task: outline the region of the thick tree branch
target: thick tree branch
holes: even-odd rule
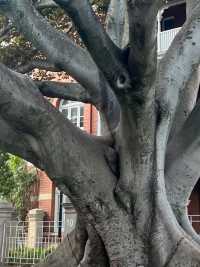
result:
[[[51,255],[47,257],[46,261],[42,263],[36,265],[36,267],[78,267],[80,262],[84,256],[85,248],[88,237],[84,222],[79,220],[79,217],[78,217],[75,229],[69,234],[67,234],[64,238],[62,242],[58,247]]]
[[[199,247],[197,243],[199,243],[199,239],[192,230],[188,227],[188,223],[185,219],[184,214],[186,207],[176,207],[169,198],[173,193],[167,187],[167,183],[165,179],[164,167],[166,150],[168,137],[166,134],[170,123],[170,117],[163,113],[160,113],[164,116],[161,117],[161,121],[158,127],[156,138],[156,146],[157,170],[156,181],[154,185],[156,193],[155,192],[156,213],[155,220],[154,218],[155,239],[152,245],[153,249],[153,255],[155,262],[156,266],[175,266],[178,261],[183,262],[179,258],[181,253],[187,254],[190,249],[195,253],[199,251]],[[193,258],[189,259],[186,266],[190,266],[195,262],[199,262],[199,257],[197,255]],[[160,246],[161,239],[163,239],[162,245],[163,251],[159,250],[157,246]],[[191,241],[191,237],[193,237],[193,241]],[[183,260],[185,265],[185,259]],[[171,250],[171,253],[168,252]]]
[[[30,162],[31,162],[36,166],[41,169],[43,168],[42,163],[42,155],[38,144],[34,137],[27,133],[23,133],[23,132],[11,126],[9,122],[5,121],[4,119],[0,117],[0,148],[6,152],[9,152],[19,156]]]
[[[174,211],[176,215],[177,220],[186,233],[196,242],[200,245],[200,237],[193,227],[189,219],[188,213],[188,209],[189,208],[180,206],[182,207],[173,206],[174,210]]]
[[[18,106],[19,102],[19,98],[18,91],[20,87],[31,86],[35,89],[35,95],[38,91],[36,86],[35,88],[26,78],[23,79],[19,76],[15,75],[10,71],[9,71],[2,65],[0,65],[0,121],[1,130],[0,135],[0,144],[3,150],[10,152],[22,157],[27,160],[31,162],[43,170],[43,158],[42,152],[36,138],[30,133],[28,129],[24,130],[24,117],[23,113],[20,113],[20,109]],[[15,119],[11,118],[13,113],[20,117],[21,121],[21,125],[17,125]],[[27,108],[34,109],[34,107],[30,103],[30,101],[24,102],[22,97],[22,106],[26,106]],[[8,120],[6,114],[10,114],[11,116]],[[15,93],[10,90],[15,87]],[[12,102],[15,97],[17,101]],[[30,95],[27,91],[25,95]]]
[[[24,73],[22,74],[28,73],[35,69],[35,68],[49,71],[56,72],[60,71],[60,69],[53,64],[48,62],[48,61],[43,60],[35,59],[24,65],[21,65],[17,67],[16,71],[20,73]]]
[[[111,0],[110,3],[107,14],[106,21],[106,30],[108,34],[112,40],[117,46],[121,48],[125,47],[128,43],[128,37],[127,39],[128,33],[128,16],[127,11],[126,4],[124,0]]]
[[[111,139],[112,133],[112,129],[116,129],[115,128],[118,122],[119,110],[112,106],[113,100],[115,104],[115,99],[112,99],[113,95],[114,94],[107,95],[103,95],[103,98],[105,98],[105,102],[109,103],[109,105],[102,106],[101,103],[99,103],[97,98],[92,95],[92,97],[87,91],[87,90],[77,83],[63,83],[48,81],[35,81],[35,83],[38,87],[41,93],[45,96],[55,98],[65,99],[67,100],[78,101],[86,103],[90,103],[94,105],[101,114],[104,120],[105,124],[104,135],[110,135]],[[113,107],[115,112],[113,114]],[[111,104],[111,108],[110,110],[110,106]]]
[[[5,11],[11,18],[14,22],[17,28],[38,48],[45,52],[47,56],[49,61],[60,69],[67,71],[73,77],[78,80],[88,80],[88,75],[94,75],[96,68],[94,68],[94,73],[91,68],[94,67],[94,63],[87,52],[74,44],[64,33],[59,32],[50,25],[37,11],[31,3],[25,0],[17,0],[15,1],[8,1],[7,7]]]
[[[43,98],[39,91],[32,81],[26,77],[15,73],[7,69],[2,65],[0,65],[0,78],[1,82],[0,87],[0,105],[1,117],[7,122],[8,120],[13,128],[23,133],[27,133],[37,140],[37,143],[41,142],[40,146],[40,151],[46,152],[49,156],[50,161],[55,161],[54,167],[58,169],[56,157],[62,154],[66,148],[64,142],[62,135],[66,135],[65,131],[69,134],[69,141],[71,136],[75,140],[68,143],[67,148],[66,161],[68,156],[76,161],[82,158],[80,149],[82,144],[87,147],[91,142],[91,153],[95,148],[95,141],[90,139],[90,137],[81,131],[71,123],[65,119],[63,115],[51,106],[49,102]],[[105,166],[106,164],[104,157],[104,147],[97,148],[95,154],[101,156]],[[59,174],[63,168],[60,166],[58,170],[49,170],[51,176],[59,179]],[[57,142],[62,140],[63,145],[63,149],[59,148],[59,153],[54,152]],[[46,158],[43,158],[43,162],[47,170],[49,165]],[[46,134],[49,130],[53,135],[47,137]],[[79,176],[77,173],[77,179],[82,179],[83,174]],[[52,146],[46,146],[50,141],[51,138]],[[86,170],[86,162],[84,163],[84,173]],[[57,125],[60,120],[61,128]],[[72,177],[75,169],[72,168]],[[56,138],[56,135],[58,130],[60,132]],[[111,178],[111,185],[114,180]],[[73,143],[76,139],[76,145]],[[67,172],[70,173],[70,167]],[[63,165],[60,161],[59,165]],[[107,167],[107,171],[109,171],[109,167]],[[77,147],[78,151],[75,151]],[[49,149],[54,151],[48,151]],[[95,157],[93,154],[93,160]],[[86,175],[85,178],[87,180]]]
[[[19,30],[24,33],[27,38],[32,41],[35,46],[43,51],[47,56],[49,62],[50,62],[58,68],[66,71],[87,89],[92,98],[96,98],[96,102],[98,102],[99,108],[103,114],[108,125],[108,129],[112,132],[115,130],[119,122],[120,114],[120,108],[115,96],[111,90],[103,75],[101,73],[86,50],[84,50],[74,44],[64,33],[60,33],[49,24],[37,11],[31,3],[25,0],[17,0],[13,1],[5,1],[2,5],[1,11],[9,15],[15,23]]]
[[[170,132],[169,140],[170,140],[175,136],[176,136],[183,126],[186,120],[193,109],[195,107],[199,89],[200,81],[200,70],[198,66],[194,69],[194,70],[190,78],[185,86],[181,91],[180,93],[179,102],[175,113],[171,131]]]
[[[157,13],[159,9],[160,5],[159,0],[146,0],[142,1],[138,0],[131,0],[127,2],[128,13],[129,19],[129,30],[130,42],[129,65],[129,69],[132,75],[135,85],[139,85],[142,90],[145,85],[148,89],[152,84],[152,77],[155,77],[157,57]]]
[[[167,150],[167,145],[169,134],[171,129],[172,123],[177,107],[181,90],[185,87],[186,84],[189,80],[191,75],[200,61],[200,37],[199,33],[200,19],[199,21],[200,3],[191,17],[183,27],[181,31],[180,31],[160,64],[160,69],[158,75],[158,89],[157,89],[159,105],[159,117],[157,135],[157,165],[159,169],[160,179],[159,177],[161,188],[165,188],[164,174],[165,164],[165,154]]]
[[[60,190],[69,196],[75,207],[80,210],[86,221],[94,226],[105,245],[110,260],[114,265],[115,257],[114,250],[120,258],[124,257],[119,247],[116,248],[115,244],[122,243],[122,246],[127,246],[127,255],[131,255],[133,235],[130,231],[132,224],[129,217],[121,209],[117,204],[114,196],[114,192],[117,180],[111,171],[105,159],[105,146],[102,146],[70,122],[43,97],[32,81],[28,78],[13,72],[0,65],[0,114],[3,119],[10,122],[15,129],[20,129],[24,133],[28,133],[36,139],[42,155],[42,164],[47,174],[55,183]],[[111,227],[116,234],[112,237],[112,231],[107,231]]]
[[[196,14],[193,14],[191,20],[186,23],[182,31],[175,40],[160,64],[159,80],[158,85],[159,85],[158,90],[160,90],[156,140],[156,155],[157,163],[156,161],[157,171],[155,189],[156,190],[155,199],[157,207],[158,221],[157,230],[158,236],[162,225],[168,236],[170,235],[172,240],[177,241],[177,248],[182,247],[182,241],[190,242],[186,237],[184,230],[177,221],[177,214],[174,208],[172,211],[173,206],[171,201],[168,197],[170,193],[169,188],[166,189],[165,171],[165,158],[169,134],[171,127],[173,118],[178,104],[179,96],[181,90],[189,79],[192,72],[193,74],[193,63],[196,65],[199,59],[199,47],[197,47],[193,43],[199,41],[198,33],[199,15],[198,16],[200,6],[198,6],[198,10]],[[175,266],[177,259],[175,256],[175,261],[169,254],[164,266]],[[162,260],[162,252],[159,252],[158,254]],[[174,249],[172,246],[172,256]],[[192,49],[193,44],[196,47]],[[171,245],[171,241],[167,243]],[[198,251],[198,247],[196,247],[196,251]],[[187,55],[187,61],[186,58],[186,53]],[[160,220],[161,226],[159,223]]]
[[[177,109],[179,101],[179,97],[183,89],[189,81],[193,73],[196,69],[200,61],[200,22],[199,17],[200,7],[199,3],[191,16],[186,22],[179,33],[176,36],[172,44],[162,60],[161,61],[159,66],[158,77],[158,88],[157,92],[158,96],[158,99],[163,110],[168,110],[172,120]]]
[[[180,205],[187,205],[186,200],[176,201],[176,198],[179,197],[179,187],[174,180],[177,178],[178,173],[174,172],[173,173],[169,172],[170,167],[165,167],[165,155],[167,151],[167,143],[173,120],[179,101],[181,91],[187,84],[200,61],[200,37],[199,33],[200,19],[199,21],[200,4],[199,4],[192,15],[187,21],[180,32],[178,34],[164,57],[161,61],[158,77],[158,91],[157,89],[159,104],[159,123],[157,133],[157,165],[159,169],[160,176],[158,180],[160,184],[161,192],[164,190],[163,197],[161,194],[161,199],[165,197],[165,182],[167,189],[167,194],[169,201],[173,206]],[[167,158],[171,160],[171,165],[175,161],[175,156],[168,152]],[[173,190],[176,190],[177,197],[173,197],[170,192],[176,192]],[[176,152],[182,157],[182,153],[178,147]],[[164,179],[164,170],[170,178]],[[170,188],[174,182],[175,189]],[[170,186],[169,180],[174,179]],[[176,164],[178,167],[178,157]],[[187,165],[185,170],[188,168]],[[175,213],[177,217],[176,211]]]
[[[30,135],[35,139],[41,152],[42,164],[43,168],[49,176],[61,190],[70,197],[75,207],[79,208],[81,212],[91,224],[95,225],[103,237],[105,242],[109,243],[110,237],[104,234],[107,228],[107,223],[110,219],[110,215],[115,213],[110,222],[115,227],[116,231],[121,228],[121,224],[114,222],[122,219],[128,220],[120,210],[115,201],[113,194],[116,182],[116,178],[111,171],[105,159],[105,146],[102,146],[76,127],[69,121],[44,98],[32,81],[28,78],[13,72],[0,65],[0,114],[3,119],[10,122],[14,128]],[[120,235],[116,235],[116,240],[122,236],[119,230]],[[96,160],[99,164],[90,164]],[[6,140],[3,145],[6,146]]]
[[[82,267],[110,267],[109,262],[104,245],[100,237],[97,233],[95,229],[92,225],[87,225],[88,238],[87,243],[85,248],[85,252],[84,257],[80,265]]]
[[[198,102],[196,106],[192,112],[181,130],[171,142],[169,143],[167,156],[166,159],[166,182],[168,198],[171,204],[178,207],[183,207],[187,206],[190,195],[195,185],[199,178],[200,174],[200,162],[199,158],[200,148],[199,144],[200,138],[200,129],[199,125],[200,113],[200,102]]]
[[[193,71],[190,76],[188,80],[189,81],[186,81],[185,85],[180,92],[178,104],[176,110],[175,115],[170,133],[169,140],[175,136],[176,136],[183,126],[188,116],[194,107],[196,103],[199,88],[200,82],[200,71],[199,64],[197,61],[196,67],[195,64],[193,67]],[[199,2],[198,0],[187,0],[186,3],[187,22],[191,17],[195,9]]]
[[[186,0],[186,9],[187,15],[186,13],[188,19],[189,18],[190,18],[191,15],[194,11],[199,2],[198,0]]]
[[[55,0],[57,4],[61,6],[67,13],[72,19],[76,26],[81,37],[94,60],[101,70],[105,75],[107,79],[112,85],[116,90],[122,89],[127,89],[130,85],[130,81],[128,72],[123,64],[122,53],[119,49],[112,41],[109,37],[104,30],[102,25],[97,20],[94,13],[88,0]]]
[[[159,212],[167,231],[169,233],[178,241],[183,236],[182,230],[178,225],[174,213],[170,205],[172,202],[167,199],[170,191],[166,186],[167,181],[165,181],[165,156],[167,149],[167,144],[173,118],[176,111],[179,99],[180,93],[182,89],[188,81],[195,68],[199,62],[200,57],[199,56],[200,48],[199,44],[200,38],[199,33],[199,18],[200,4],[198,7],[190,18],[183,27],[181,31],[175,39],[165,56],[161,61],[158,76],[158,88],[157,92],[159,96],[158,123],[156,138],[157,177],[156,194],[156,198]]]
[[[64,99],[68,100],[84,102],[85,103],[91,103],[98,106],[96,102],[95,104],[95,100],[96,99],[92,100],[88,93],[80,84],[76,83],[64,83],[49,81],[35,81],[35,83],[39,89],[42,94],[47,97]]]

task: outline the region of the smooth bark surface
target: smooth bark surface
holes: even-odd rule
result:
[[[88,239],[88,235],[84,222],[78,218],[76,224],[75,228],[71,233],[66,235],[63,240],[62,242],[58,247],[52,254],[48,256],[46,260],[42,263],[37,264],[36,267],[49,267],[47,266],[57,267],[59,262],[59,267],[77,267],[81,261],[84,256],[85,249],[86,243]]]
[[[199,126],[200,112],[200,104],[196,101],[199,87],[200,41],[200,2],[195,0],[187,1],[187,20],[159,64],[157,58],[157,14],[164,1],[138,0],[133,1],[111,0],[108,10],[105,30],[98,20],[92,9],[90,1],[82,0],[31,1],[27,0],[0,0],[1,12],[10,18],[21,33],[46,55],[47,61],[33,61],[14,72],[0,64],[0,148],[11,153],[21,156],[46,172],[59,189],[70,198],[78,213],[79,217],[75,231],[65,238],[62,244],[47,260],[39,266],[102,267],[200,267],[200,240],[188,221],[187,212],[188,198],[200,175],[199,146],[200,130]],[[99,111],[105,123],[108,136],[92,137],[75,126],[50,104],[44,96],[94,104]],[[55,6],[55,3],[71,16],[86,48],[78,47],[67,35],[56,30],[39,12],[39,8]],[[36,67],[42,69],[57,71],[64,71],[75,79],[77,83],[61,83],[49,81],[33,81],[25,75],[17,72],[27,73]],[[7,31],[6,26],[0,32],[2,34]]]
[[[39,89],[42,94],[47,97],[54,98],[64,99],[74,101],[78,101],[86,103],[92,103],[92,104],[97,106],[98,108],[98,103],[95,103],[95,100],[91,98],[89,94],[80,84],[76,83],[64,83],[48,81],[35,81],[35,83]]]

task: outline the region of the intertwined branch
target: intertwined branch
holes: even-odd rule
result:
[[[164,123],[163,127],[165,127],[166,131],[166,138],[167,138],[171,129],[172,122],[176,111],[182,103],[179,103],[179,99],[182,92],[188,84],[190,80],[191,76],[196,69],[199,64],[200,60],[199,51],[200,49],[199,22],[200,4],[198,4],[191,17],[187,21],[180,32],[177,35],[172,45],[161,62],[159,72],[158,84],[159,100],[161,112],[167,121],[168,119],[168,124]],[[176,175],[170,176],[172,178],[166,178],[176,181],[179,185],[179,189],[182,185],[182,181],[178,181]],[[170,194],[175,196],[175,187],[172,186]],[[171,181],[168,183],[173,184],[173,182]]]
[[[123,67],[123,58],[122,51],[114,44],[110,38],[106,33],[102,26],[95,16],[95,15],[88,0],[75,0],[71,1],[65,0],[56,0],[57,3],[67,12],[74,22],[83,41],[94,60],[100,69],[104,74],[113,87],[113,88],[120,89],[127,88],[125,87],[130,86],[129,75],[126,69],[125,64]]]
[[[95,107],[95,105],[98,106],[98,103],[93,102],[93,99],[91,99],[89,94],[88,93],[80,84],[76,83],[63,83],[48,81],[35,81],[35,83],[39,89],[42,94],[47,97],[54,98],[64,99],[74,101],[80,101],[84,103],[92,103]]]

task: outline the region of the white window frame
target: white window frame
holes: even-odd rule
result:
[[[55,204],[54,209],[54,232],[57,233],[58,233],[59,225],[60,224],[59,219],[60,203],[61,205],[60,200],[60,191],[56,186],[55,191],[55,199],[54,206]],[[62,228],[64,224],[63,223],[62,221]]]
[[[84,113],[83,116],[81,116],[81,108],[84,108],[84,103],[80,102],[68,101],[68,103],[64,104],[62,103],[67,100],[61,100],[59,107],[59,111],[62,112],[67,109],[68,111],[68,117],[67,117],[70,121],[71,119],[71,112],[72,108],[76,108],[77,110],[77,124],[74,124],[78,127],[82,129],[84,129],[84,127],[80,127],[81,117],[83,117],[83,121],[84,119]]]

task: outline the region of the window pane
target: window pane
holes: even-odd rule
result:
[[[83,117],[84,113],[84,108],[82,107],[80,107],[80,116]]]
[[[62,112],[65,117],[68,118],[68,109],[63,109]]]
[[[72,123],[76,124],[76,126],[78,122],[77,121],[77,113],[78,109],[76,107],[72,107],[74,108],[71,108],[71,119]]]
[[[84,127],[84,118],[82,117],[80,117],[80,126],[81,128]]]
[[[82,107],[80,107],[80,127],[83,127],[84,125],[84,108]]]
[[[163,27],[165,31],[168,30],[175,28],[175,18],[173,17],[169,17],[171,18],[167,18],[163,20]]]
[[[67,100],[63,100],[62,103],[63,106],[69,104],[69,101]]]

